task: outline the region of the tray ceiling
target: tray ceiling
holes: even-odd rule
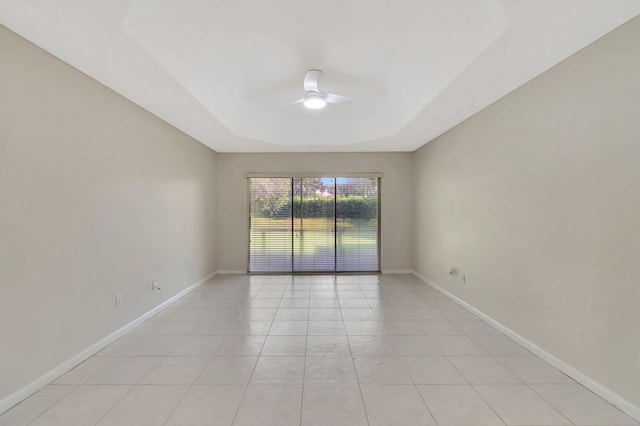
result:
[[[219,152],[412,151],[640,13],[640,0],[527,0],[509,1],[487,0],[371,0],[307,2],[293,0],[159,1],[151,0],[49,1],[0,0],[0,23]],[[321,90],[351,97],[355,103],[330,105],[318,111],[289,103],[303,96],[303,77],[309,68],[322,69]]]

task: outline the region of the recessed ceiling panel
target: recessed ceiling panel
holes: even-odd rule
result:
[[[266,1],[174,1],[134,0],[123,24],[124,32],[142,48],[181,85],[235,135],[282,145],[331,145],[350,144],[395,135],[467,66],[507,29],[508,23],[498,1],[446,1],[328,0],[320,2],[292,0]],[[289,104],[304,95],[303,80],[306,71],[312,67],[324,71],[318,86],[323,91],[341,94],[354,99],[354,104],[329,105],[321,110],[307,110],[300,104]]]

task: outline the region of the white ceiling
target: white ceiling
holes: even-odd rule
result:
[[[327,0],[321,1],[265,0],[0,0],[0,23],[219,152],[412,151],[640,13],[640,0]],[[300,104],[288,104],[303,95],[303,76],[311,67],[323,70],[319,88],[356,99],[353,104],[328,105],[324,110],[307,110]]]

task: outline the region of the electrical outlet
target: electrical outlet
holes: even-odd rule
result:
[[[452,266],[450,266],[448,272],[449,275],[453,276],[456,272],[456,268]]]
[[[464,284],[466,281],[466,276],[465,274],[461,274],[460,277],[461,280]]]
[[[115,297],[115,306],[118,307],[121,305],[122,301],[122,296],[121,294],[117,294]]]

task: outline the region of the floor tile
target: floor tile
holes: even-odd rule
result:
[[[278,307],[280,303],[280,299],[278,298],[271,299],[269,298],[256,298],[250,303],[250,307],[253,308],[276,308]]]
[[[279,355],[300,356],[304,356],[306,352],[307,336],[277,336],[271,335],[266,337],[266,340],[262,350],[261,355]]]
[[[337,296],[335,291],[331,290],[316,290],[317,286],[312,286],[312,290],[310,292],[310,298],[312,299],[316,298],[317,299],[337,299]]]
[[[310,301],[307,297],[307,299],[297,298],[285,298],[281,300],[279,307],[282,308],[301,308],[308,309],[310,305]]]
[[[413,383],[406,371],[400,359],[394,356],[370,356],[366,357],[355,357],[354,360],[359,383],[386,384],[411,384]]]
[[[478,318],[473,314],[461,307],[450,307],[448,308],[437,308],[437,311],[445,318],[451,320],[477,320]]]
[[[402,425],[421,426],[434,425],[436,424],[428,409],[414,385],[390,385],[362,384],[361,390],[369,423],[372,426],[393,426]]]
[[[183,340],[170,352],[169,356],[212,356],[220,346],[224,340],[224,336],[185,336]]]
[[[309,290],[297,289],[288,289],[290,290],[286,290],[283,294],[283,299],[307,299],[307,301],[310,297],[310,292]],[[280,306],[282,307],[282,302]]]
[[[304,388],[302,408],[302,426],[324,426],[329,425],[352,426],[364,426],[368,425],[359,387],[358,385],[338,384],[333,385],[323,384],[305,384]]]
[[[467,385],[418,385],[417,388],[438,425],[443,426],[463,425],[467,426],[482,426],[505,425],[498,416],[471,386]]]
[[[144,336],[152,334],[158,328],[166,323],[166,321],[159,321],[154,318],[146,321],[136,327],[127,334],[130,336]]]
[[[499,335],[475,335],[477,336],[472,336],[473,340],[482,346],[485,351],[490,354],[496,356],[502,356],[519,355],[528,356],[532,354],[526,349],[505,336]]]
[[[431,306],[435,308],[448,308],[457,309],[458,305],[454,302],[446,298],[431,298],[428,302],[430,306]]]
[[[416,325],[415,321],[395,320],[382,320],[380,322],[386,334],[391,335],[425,335],[422,329]]]
[[[366,299],[339,299],[339,304],[341,308],[369,308],[370,306]]]
[[[370,308],[375,311],[380,308],[396,307],[396,303],[395,299],[389,296],[385,295],[380,295],[376,298],[367,298],[366,300]]]
[[[204,368],[209,358],[210,357],[166,357],[142,380],[141,384],[149,384],[168,385],[173,384],[177,385],[182,384],[188,385],[194,383],[196,379]]]
[[[463,335],[464,332],[456,327],[451,321],[447,320],[420,320],[415,323],[423,330],[425,334],[430,335]]]
[[[233,327],[229,331],[229,335],[265,335],[267,334],[272,322],[271,320],[251,320],[247,321],[243,320],[235,323]]]
[[[309,321],[308,326],[308,335],[346,335],[344,324],[342,321]]]
[[[273,426],[296,425],[300,424],[301,413],[302,393],[303,389],[302,385],[249,385],[237,413],[233,426]]]
[[[367,308],[344,308],[341,310],[342,315],[342,319],[346,320],[359,321],[376,321],[377,319],[372,310]]]
[[[77,385],[48,385],[15,406],[0,416],[0,426],[8,426],[25,425],[40,415],[77,388]]]
[[[256,356],[247,356],[221,357],[215,356],[210,359],[196,381],[197,384],[245,384],[249,383],[250,378],[254,370],[258,357]]]
[[[342,320],[342,314],[340,309],[334,308],[311,308],[309,311],[309,319],[314,321],[318,320],[322,320],[327,321],[327,320],[340,321]]]
[[[452,320],[453,325],[461,330],[466,334],[471,336],[478,335],[501,335],[503,334],[485,322],[481,320]]]
[[[125,335],[107,346],[95,354],[94,356],[103,356],[112,357],[121,356],[135,345],[139,343],[143,336]]]
[[[358,383],[357,379],[353,359],[349,356],[307,356],[305,366],[304,383],[336,383],[341,384]]]
[[[493,358],[486,356],[481,357],[471,356],[466,356],[462,357],[449,357],[449,359],[466,379],[470,384],[512,384],[521,383],[521,381]]]
[[[158,327],[153,331],[152,335],[187,335],[200,323],[196,321],[165,321],[162,325]]]
[[[395,349],[394,349],[388,336],[349,336],[348,338],[353,356],[392,356],[396,355]]]
[[[123,357],[115,360],[88,380],[86,383],[91,384],[116,385],[117,384],[137,384],[154,368],[160,363],[163,358],[159,357]]]
[[[241,314],[238,320],[273,320],[278,309],[272,308],[249,308]]]
[[[442,354],[433,342],[426,336],[390,336],[390,340],[398,355],[403,356],[419,356],[440,355]]]
[[[353,301],[357,300],[360,302],[366,302],[365,298],[363,294],[360,290],[355,291],[353,290],[338,290],[337,293],[339,301],[342,305],[342,302],[347,301]]]
[[[542,398],[525,385],[475,385],[474,387],[483,398],[507,424],[524,425],[570,425],[571,422]]]
[[[251,384],[303,384],[305,357],[266,356],[261,356],[259,359],[251,379]]]
[[[115,357],[92,357],[63,375],[54,381],[53,384],[82,384],[116,359]]]
[[[477,355],[488,355],[482,348],[482,347],[466,336],[430,336],[431,339],[442,352],[443,354],[452,356]]]
[[[202,335],[223,336],[229,334],[229,333],[233,326],[235,321],[233,320],[219,320],[211,319],[207,321],[202,322],[193,329],[190,334],[193,335]]]
[[[127,356],[167,356],[184,338],[184,336],[146,336],[140,340],[137,344],[131,347],[125,354]]]
[[[409,309],[403,308],[378,308],[374,310],[376,316],[379,320],[384,322],[393,321],[406,321],[412,319],[409,313]]]
[[[187,321],[202,321],[206,320],[210,317],[211,313],[210,309],[204,308],[188,308],[182,310],[175,315],[172,319],[174,320]]]
[[[273,322],[269,331],[269,335],[307,335],[307,321],[295,321],[274,321]]]
[[[446,357],[440,356],[430,357],[413,356],[409,357],[400,357],[410,377],[415,384],[468,384],[465,379],[451,362]]]
[[[140,385],[131,390],[98,424],[98,426],[163,425],[188,390],[188,386],[184,385]]]
[[[267,299],[271,298],[272,299],[279,299],[283,296],[284,290],[259,290],[256,297],[262,299],[262,298]]]
[[[574,381],[555,368],[538,358],[531,356],[500,356],[494,358],[507,368],[524,382],[529,383],[551,384],[558,383],[574,383]]]
[[[132,386],[122,385],[83,385],[78,387],[72,392],[48,410],[34,420],[30,425],[43,426],[95,425],[132,389]]]
[[[344,322],[346,334],[352,336],[365,336],[384,335],[385,331],[382,327],[379,322],[375,321],[360,321],[346,320]]]
[[[309,309],[289,308],[279,308],[275,316],[274,321],[305,321],[309,319]]]
[[[232,356],[255,355],[259,355],[265,342],[266,336],[227,336],[215,353],[216,356]]]
[[[339,308],[340,306],[337,298],[333,299],[319,298],[313,298],[313,296],[310,300],[310,308]]]
[[[547,385],[532,385],[531,388],[564,415],[577,425],[585,426],[590,425],[605,425],[609,426],[636,425],[640,424],[612,405],[605,401],[582,386],[575,384],[549,384]]]
[[[407,309],[408,313],[408,318],[415,321],[436,320],[443,319],[442,315],[436,310],[428,307],[423,308],[413,308]],[[415,299],[411,299],[412,303],[424,303]]]
[[[231,425],[244,393],[245,386],[241,385],[195,385],[192,386],[171,415],[166,423],[167,426],[227,426]]]
[[[344,355],[351,355],[351,351],[348,340],[346,336],[337,335],[335,336],[308,336],[307,339],[306,355],[331,355],[335,356]]]

